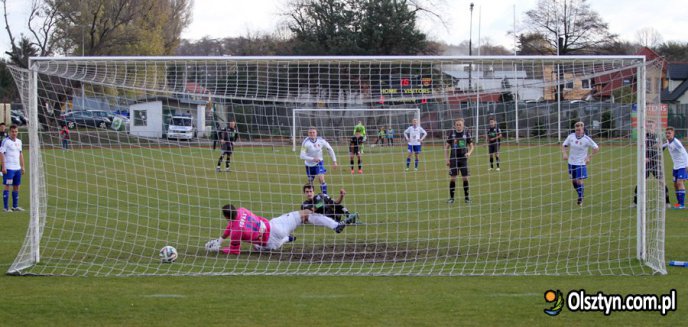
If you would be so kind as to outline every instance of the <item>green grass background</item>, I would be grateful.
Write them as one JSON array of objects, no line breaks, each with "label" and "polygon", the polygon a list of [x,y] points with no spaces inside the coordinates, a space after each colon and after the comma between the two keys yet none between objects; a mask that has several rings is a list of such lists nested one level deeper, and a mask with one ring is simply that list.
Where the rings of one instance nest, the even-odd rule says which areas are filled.
[{"label": "green grass background", "polygon": [[[318,325],[347,326],[393,325],[408,326],[511,325],[654,325],[683,324],[688,316],[684,308],[688,269],[669,267],[667,276],[587,276],[452,277],[293,276],[135,277],[0,277],[0,325],[12,326],[61,325],[125,325],[129,326],[176,325],[314,326]],[[548,317],[542,311],[549,306],[542,297],[547,289],[573,290],[584,289],[589,293],[604,292],[610,294],[667,294],[671,288],[678,290],[678,310],[662,317],[658,312],[613,312],[609,318],[598,312],[585,313],[564,311],[557,317]],[[83,170],[91,169],[103,176],[113,176],[123,168],[107,166],[109,161],[96,158],[118,158],[118,152],[85,149],[67,152],[55,151],[46,157],[46,167],[57,167],[57,162],[69,162]],[[22,244],[28,222],[28,213],[0,214],[0,270],[6,271]],[[214,217],[194,232],[193,240],[208,239],[207,233],[217,233],[223,224],[217,222],[216,208],[233,195],[200,194],[195,198],[208,200],[189,209],[181,200],[179,208],[164,208],[166,212],[181,211],[180,216]],[[685,211],[666,211],[666,260],[687,260],[688,219]],[[411,202],[429,202],[428,208],[389,208],[397,216],[408,210],[439,212],[458,210],[462,204],[455,204],[456,209],[447,209],[445,205],[447,176],[435,176],[422,171],[410,178],[427,181],[439,191],[420,193]],[[85,184],[86,189],[74,190],[79,194],[91,194],[92,198],[82,198],[81,202],[106,205],[113,199],[124,202],[133,194],[142,197],[141,190],[113,188],[108,177]],[[485,162],[484,154],[478,153],[472,162],[475,202],[467,212],[474,215],[489,214],[490,201],[480,195],[489,192],[489,183],[478,183],[480,179],[491,178],[475,162]],[[302,182],[302,167],[297,166],[292,174],[272,175],[257,173],[246,178],[256,179],[262,190],[267,191],[266,180],[291,189]],[[302,196],[297,192],[288,192],[276,201],[248,200],[248,208],[262,203],[265,213],[289,212],[284,203],[298,203]],[[608,188],[619,191],[606,193],[598,188],[605,201],[628,207],[634,179],[627,182]],[[518,181],[532,173],[525,155],[503,165]],[[376,216],[372,205],[363,205],[366,195],[352,195],[346,202],[359,204],[355,210],[367,213],[368,222],[381,222],[389,216]],[[613,147],[607,147],[607,160],[602,154],[594,161],[593,171],[612,167],[615,159],[626,158],[627,153],[615,153]],[[208,176],[192,183],[219,183],[208,188],[217,189],[234,180],[231,174],[216,176],[212,168],[206,168]],[[354,187],[352,178],[346,169],[332,172],[328,180],[331,191],[339,185]],[[599,212],[614,212],[620,229],[631,230],[635,227],[621,225],[627,212],[616,208],[611,211],[591,204],[584,208],[587,217]],[[182,171],[155,171],[156,160],[141,175],[155,179],[156,174],[185,173],[189,166],[185,164],[166,164],[165,168]],[[553,200],[573,199],[573,190],[563,181],[552,189]],[[387,180],[403,173],[403,155],[390,154],[398,164],[378,176]],[[104,213],[77,203],[59,203],[58,208],[65,208],[61,215],[69,215],[71,204],[82,210],[95,210],[89,216]],[[164,197],[179,190],[160,191],[170,186],[157,185],[143,195]],[[428,148],[424,162],[429,168],[441,155],[439,148]],[[202,166],[211,166],[217,155],[206,150],[196,158],[202,158]],[[48,183],[63,183],[75,176],[48,174]],[[319,239],[304,241],[318,244],[332,236],[302,232]],[[253,153],[255,161],[264,160],[270,167],[270,154]],[[87,189],[98,185],[112,189],[104,199],[96,189]],[[238,159],[242,156],[239,150],[235,156],[237,171],[250,172]],[[352,231],[345,230],[346,237],[361,237],[363,228]],[[145,263],[137,268],[144,272],[159,264]],[[28,200],[28,182],[21,193],[23,204]],[[147,166],[145,160],[151,156],[143,151],[136,155]],[[153,242],[146,247],[154,248],[149,259],[153,258],[159,244]],[[347,162],[342,149],[338,149],[340,154],[340,164]],[[456,232],[472,235],[469,227]],[[541,199],[539,203],[550,203],[552,199]],[[570,218],[577,212],[566,209]],[[510,272],[513,266],[505,265],[505,272]],[[554,157],[558,150],[554,146],[551,152]],[[141,217],[144,212],[132,207]],[[164,240],[166,235],[161,235],[154,240]],[[153,157],[161,157],[159,150]]]}]

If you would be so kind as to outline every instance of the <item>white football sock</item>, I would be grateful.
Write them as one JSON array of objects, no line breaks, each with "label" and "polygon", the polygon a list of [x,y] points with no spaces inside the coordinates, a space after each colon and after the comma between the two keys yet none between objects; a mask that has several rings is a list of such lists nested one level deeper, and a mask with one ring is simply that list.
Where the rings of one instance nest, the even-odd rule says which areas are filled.
[{"label": "white football sock", "polygon": [[324,215],[320,214],[312,213],[314,214],[310,214],[307,221],[314,225],[325,226],[331,229],[335,229],[339,224],[334,220]]}]

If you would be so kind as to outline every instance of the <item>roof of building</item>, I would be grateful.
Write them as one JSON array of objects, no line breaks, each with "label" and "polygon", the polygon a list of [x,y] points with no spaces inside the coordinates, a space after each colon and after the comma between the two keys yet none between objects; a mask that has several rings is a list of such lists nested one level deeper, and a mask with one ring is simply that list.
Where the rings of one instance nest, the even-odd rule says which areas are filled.
[{"label": "roof of building", "polygon": [[667,70],[667,78],[671,80],[687,80],[688,78],[688,63],[669,63]]},{"label": "roof of building", "polygon": [[684,95],[685,92],[688,91],[688,79],[686,79],[677,87],[673,90],[672,91],[666,90],[661,94],[661,101],[664,102],[669,102],[678,101],[679,98]]}]

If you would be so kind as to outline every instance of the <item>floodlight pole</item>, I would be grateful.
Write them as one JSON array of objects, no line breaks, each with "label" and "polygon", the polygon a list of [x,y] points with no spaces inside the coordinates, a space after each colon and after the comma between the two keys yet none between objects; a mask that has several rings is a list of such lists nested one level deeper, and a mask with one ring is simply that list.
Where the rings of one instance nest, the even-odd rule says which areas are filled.
[{"label": "floodlight pole", "polygon": [[[469,38],[469,56],[472,56],[472,17],[474,5],[474,3],[470,3],[470,17]],[[472,64],[473,63],[469,62],[468,83],[468,91],[471,92],[472,88]]]}]

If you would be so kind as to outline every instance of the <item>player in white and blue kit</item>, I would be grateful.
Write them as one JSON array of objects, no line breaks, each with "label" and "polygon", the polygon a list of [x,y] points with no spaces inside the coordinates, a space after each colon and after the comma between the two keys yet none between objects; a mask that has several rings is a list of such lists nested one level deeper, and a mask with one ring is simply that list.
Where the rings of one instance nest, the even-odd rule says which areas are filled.
[{"label": "player in white and blue kit", "polygon": [[422,127],[418,126],[418,120],[413,118],[412,122],[412,126],[408,127],[404,132],[404,136],[408,143],[408,155],[406,161],[406,171],[410,170],[409,169],[412,154],[415,154],[415,171],[418,171],[419,155],[421,152],[422,141],[424,140],[427,135],[427,133]]},{"label": "player in white and blue kit", "polygon": [[[590,137],[585,134],[584,124],[578,121],[575,125],[575,132],[570,134],[563,143],[561,149],[564,160],[568,160],[568,171],[571,177],[572,184],[578,195],[577,205],[582,206],[584,195],[584,185],[583,180],[588,177],[586,164],[591,161],[591,157],[599,151],[599,147]],[[592,148],[592,151],[589,155],[588,148]],[[570,149],[567,153],[567,148]]]},{"label": "player in white and blue kit", "polygon": [[[8,137],[2,140],[0,147],[0,162],[2,163],[3,183],[4,187],[3,194],[4,212],[17,211],[23,211],[25,210],[18,206],[19,190],[21,182],[21,177],[24,172],[24,159],[22,151],[22,141],[17,138],[18,133],[18,129],[16,125],[11,125]],[[9,207],[9,191],[11,185],[12,187],[12,198],[13,204],[11,211]]]},{"label": "player in white and blue kit", "polygon": [[665,134],[668,142],[662,145],[662,149],[668,149],[673,162],[673,180],[678,204],[674,205],[676,209],[685,209],[685,189],[684,180],[688,179],[688,175],[686,168],[688,165],[688,154],[680,141],[675,138],[675,132],[673,127],[666,127]]},{"label": "player in white and blue kit", "polygon": [[317,136],[317,128],[311,127],[308,132],[308,137],[303,141],[300,154],[300,158],[304,160],[306,171],[308,179],[308,183],[312,185],[316,175],[319,179],[322,193],[327,195],[327,185],[325,181],[324,175],[326,171],[323,164],[323,149],[327,150],[333,162],[333,167],[337,168],[337,163],[335,153],[333,149],[327,141],[322,138]]}]

